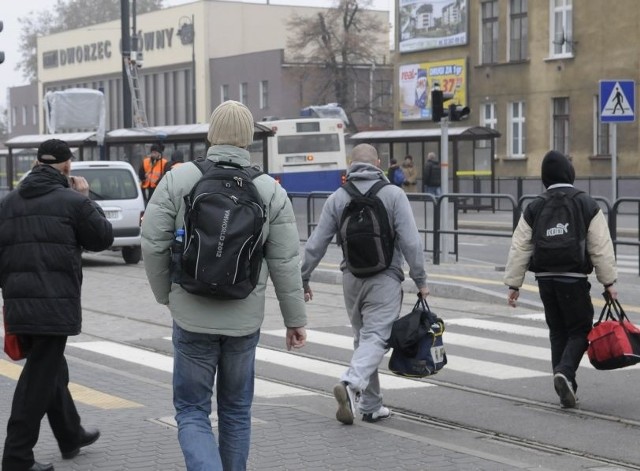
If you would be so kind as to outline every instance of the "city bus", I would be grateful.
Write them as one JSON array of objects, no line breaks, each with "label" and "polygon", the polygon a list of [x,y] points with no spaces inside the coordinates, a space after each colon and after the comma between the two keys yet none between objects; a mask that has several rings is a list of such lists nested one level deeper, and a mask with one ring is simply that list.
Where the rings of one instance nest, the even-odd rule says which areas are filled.
[{"label": "city bus", "polygon": [[[288,192],[299,193],[307,193],[313,191],[334,191],[346,181],[347,164],[343,121],[339,119],[317,118],[298,118],[260,122],[260,124],[271,129],[274,134],[266,139],[268,162],[268,173],[278,181]],[[252,161],[263,156],[263,141],[256,141],[249,149],[252,155]]]}]

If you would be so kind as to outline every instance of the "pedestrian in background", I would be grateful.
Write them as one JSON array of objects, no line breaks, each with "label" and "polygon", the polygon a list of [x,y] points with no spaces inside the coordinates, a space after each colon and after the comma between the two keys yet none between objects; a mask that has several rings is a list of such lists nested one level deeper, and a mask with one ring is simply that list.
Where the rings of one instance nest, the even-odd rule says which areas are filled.
[{"label": "pedestrian in background", "polygon": [[38,440],[42,418],[47,416],[63,459],[73,459],[82,448],[95,442],[100,436],[98,429],[84,429],[68,387],[69,373],[64,353],[68,336],[77,335],[81,332],[82,313],[81,302],[82,267],[81,254],[83,250],[101,251],[110,247],[113,242],[112,226],[99,206],[88,198],[89,187],[84,177],[70,176],[72,152],[66,142],[51,138],[40,145],[37,152],[38,163],[20,185],[0,201],[0,285],[4,302],[6,331],[18,335],[27,352],[26,361],[15,388],[2,459],[2,470],[54,470],[53,465],[36,462],[32,451]]},{"label": "pedestrian in background", "polygon": [[[395,240],[391,265],[380,273],[364,278],[354,276],[346,267],[345,259],[340,264],[343,275],[343,286],[344,300],[354,336],[354,350],[349,366],[333,389],[338,405],[336,419],[347,425],[352,424],[355,416],[360,412],[364,421],[373,422],[389,417],[391,412],[383,403],[378,374],[378,367],[384,356],[392,325],[400,314],[403,296],[402,285],[404,279],[403,260],[407,260],[410,275],[422,295],[426,297],[430,293],[427,287],[421,238],[406,194],[394,185],[385,185],[377,194],[386,209]],[[309,282],[312,273],[321,260],[333,238],[339,230],[342,214],[352,197],[341,187],[329,197],[324,206],[317,226],[306,243],[302,268],[302,276],[306,302],[314,298]],[[377,182],[385,179],[376,150],[370,144],[361,144],[353,148],[347,178],[364,194]]]},{"label": "pedestrian in background", "polygon": [[166,168],[165,173],[170,171],[171,169],[179,166],[183,164],[184,162],[184,155],[182,151],[178,149],[175,149],[171,155],[171,159],[167,164]]},{"label": "pedestrian in background", "polygon": [[427,156],[427,160],[425,163],[423,171],[423,184],[424,192],[431,194],[437,197],[441,195],[441,165],[434,152],[429,152]]},{"label": "pedestrian in background", "polygon": [[417,172],[411,155],[407,155],[404,160],[402,165],[402,169],[404,176],[403,188],[406,193],[415,193],[417,188],[416,182],[417,178]]},{"label": "pedestrian in background", "polygon": [[152,144],[150,150],[150,154],[144,158],[139,169],[139,176],[145,204],[147,204],[157,187],[160,180],[165,173],[168,161],[161,155],[165,147],[161,144]]},{"label": "pedestrian in background", "polygon": [[[307,321],[299,265],[299,237],[292,205],[284,189],[270,176],[264,174],[252,179],[266,207],[266,219],[263,227],[264,257],[257,286],[245,299],[223,300],[189,293],[170,279],[170,250],[176,230],[182,228],[186,197],[202,175],[196,164],[190,162],[175,168],[162,179],[147,208],[142,227],[142,248],[148,280],[158,303],[168,306],[173,319],[174,366],[173,391],[179,440],[188,470],[245,470],[250,448],[251,408],[254,392],[255,368],[255,353],[265,312],[265,292],[268,276],[272,281],[286,328],[286,349],[304,347],[306,337],[305,326]],[[247,107],[237,101],[225,101],[211,114],[208,141],[212,144],[207,153],[207,159],[217,163],[228,162],[246,167],[251,167],[250,155],[246,148],[253,142],[254,119]],[[211,427],[212,395],[216,381],[218,429],[217,443]]]},{"label": "pedestrian in background", "polygon": [[[614,299],[618,296],[614,286],[617,276],[615,256],[607,222],[598,204],[591,196],[574,188],[575,172],[571,163],[563,154],[552,150],[545,155],[541,167],[542,181],[547,191],[526,207],[514,232],[505,272],[504,281],[509,288],[508,303],[515,308],[526,270],[532,270],[538,283],[539,293],[544,306],[546,322],[549,326],[554,387],[564,408],[576,407],[576,372],[588,344],[587,337],[593,325],[594,310],[591,300],[588,276],[595,268],[596,278],[603,285],[607,295]],[[586,240],[575,243],[584,257],[577,257],[566,262],[558,254],[550,253],[550,248],[536,247],[536,231],[541,231],[554,237],[559,237],[572,229],[570,225],[559,223],[547,228],[543,211],[550,204],[545,202],[546,198],[562,197],[564,192],[569,201],[574,201],[575,221],[583,221]],[[546,250],[550,260],[543,261]],[[535,250],[542,252],[535,254]]]},{"label": "pedestrian in background", "polygon": [[391,158],[389,167],[387,170],[387,177],[389,181],[393,184],[397,186],[402,187],[405,180],[404,172],[402,170],[396,159]]}]

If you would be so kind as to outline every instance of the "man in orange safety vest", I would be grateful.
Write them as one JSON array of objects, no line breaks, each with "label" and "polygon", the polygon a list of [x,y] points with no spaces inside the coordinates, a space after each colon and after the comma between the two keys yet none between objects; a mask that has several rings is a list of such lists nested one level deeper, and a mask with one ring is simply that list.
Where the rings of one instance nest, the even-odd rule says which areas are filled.
[{"label": "man in orange safety vest", "polygon": [[150,150],[150,154],[144,158],[140,167],[139,172],[144,199],[146,205],[150,199],[165,171],[168,161],[162,157],[162,152],[165,147],[161,144],[153,144]]}]

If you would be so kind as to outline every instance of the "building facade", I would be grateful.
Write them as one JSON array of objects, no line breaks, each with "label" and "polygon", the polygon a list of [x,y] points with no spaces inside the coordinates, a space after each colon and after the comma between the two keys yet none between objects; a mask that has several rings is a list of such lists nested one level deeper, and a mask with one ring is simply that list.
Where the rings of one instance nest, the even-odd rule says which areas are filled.
[{"label": "building facade", "polygon": [[[399,0],[396,4],[395,96],[395,128],[402,129],[439,126],[431,121],[430,91],[436,83],[442,90],[454,94],[452,102],[472,108],[468,122],[463,124],[487,126],[501,132],[494,155],[496,176],[539,176],[541,158],[550,149],[556,149],[571,157],[578,175],[596,177],[611,176],[614,125],[600,122],[602,108],[612,97],[600,97],[600,81],[639,80],[640,4],[634,0],[592,0],[586,1],[556,0]],[[640,176],[638,119],[633,122],[616,124],[617,175]],[[626,103],[623,97],[623,104],[635,110],[636,103]]]},{"label": "building facade", "polygon": [[[234,99],[245,103],[259,120],[267,116],[298,117],[300,109],[310,105],[325,104],[307,100],[322,99],[322,94],[310,92],[311,85],[321,79],[308,80],[303,94],[299,85],[291,82],[302,74],[297,66],[287,60],[286,47],[289,31],[287,24],[294,14],[302,16],[315,15],[324,10],[320,8],[205,0],[196,2],[139,15],[135,27],[139,53],[136,57],[139,88],[149,126],[157,126],[206,122],[213,109],[224,99]],[[98,89],[106,95],[106,130],[124,128],[123,109],[123,57],[121,53],[121,25],[119,20],[38,38],[38,74],[37,97],[43,97],[48,92],[76,87]],[[359,96],[366,90],[385,90],[379,101],[385,101],[388,107],[387,117],[374,122],[367,116],[356,116],[367,126],[391,126],[392,66],[387,65],[389,52],[386,33],[382,33],[381,46],[373,62],[363,67],[362,76],[366,81]],[[372,12],[383,25],[389,24],[388,12]],[[44,116],[42,99],[36,99],[39,104],[38,116]],[[39,132],[46,132],[44,120],[39,119]],[[17,96],[16,108],[23,106]]]}]

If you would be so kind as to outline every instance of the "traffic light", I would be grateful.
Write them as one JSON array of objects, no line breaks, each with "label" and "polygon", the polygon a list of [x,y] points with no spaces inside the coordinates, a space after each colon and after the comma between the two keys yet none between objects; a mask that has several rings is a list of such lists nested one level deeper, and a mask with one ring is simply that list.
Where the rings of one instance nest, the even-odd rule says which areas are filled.
[{"label": "traffic light", "polygon": [[469,107],[453,104],[450,104],[448,112],[449,120],[452,121],[459,121],[468,117],[471,111]]},{"label": "traffic light", "polygon": [[[4,51],[0,51],[0,64],[4,63],[5,57]],[[0,21],[0,32],[2,32],[3,28],[3,23],[4,22]]]},{"label": "traffic light", "polygon": [[440,122],[442,118],[448,116],[449,110],[444,108],[444,103],[449,100],[453,99],[453,93],[446,92],[442,92],[439,88],[438,84],[436,83],[433,90],[431,92],[431,100],[432,122]]}]

